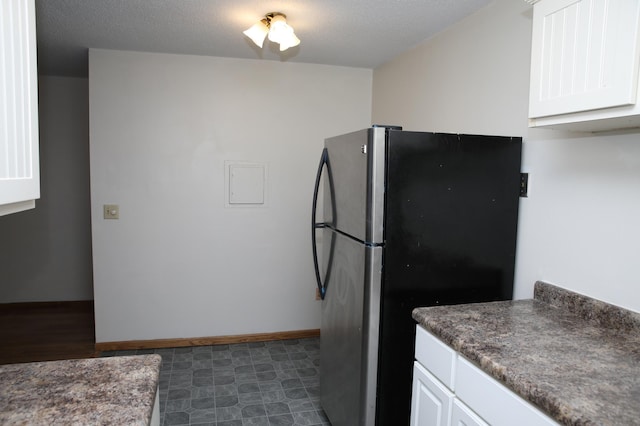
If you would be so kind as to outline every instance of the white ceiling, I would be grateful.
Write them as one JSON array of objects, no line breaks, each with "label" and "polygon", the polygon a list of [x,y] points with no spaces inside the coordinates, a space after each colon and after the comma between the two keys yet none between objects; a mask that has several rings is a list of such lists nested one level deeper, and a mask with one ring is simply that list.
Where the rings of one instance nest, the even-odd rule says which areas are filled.
[{"label": "white ceiling", "polygon": [[[48,75],[87,76],[87,47],[98,48],[314,63],[355,67],[374,68],[416,45],[455,22],[488,4],[491,0],[36,0],[38,43],[38,57],[40,73]],[[281,54],[276,46],[265,40],[265,47],[261,50],[241,33],[262,18],[266,13],[275,11],[286,14],[288,22],[301,40],[300,45]]]}]

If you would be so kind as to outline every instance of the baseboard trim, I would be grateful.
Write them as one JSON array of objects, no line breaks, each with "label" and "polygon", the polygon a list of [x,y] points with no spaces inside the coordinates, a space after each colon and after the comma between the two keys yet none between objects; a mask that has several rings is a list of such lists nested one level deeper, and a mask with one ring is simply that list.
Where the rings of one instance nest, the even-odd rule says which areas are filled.
[{"label": "baseboard trim", "polygon": [[153,349],[194,346],[203,346],[223,344],[231,344],[277,340],[297,339],[304,338],[317,337],[321,334],[319,329],[311,329],[307,330],[302,330],[279,332],[221,336],[189,338],[163,339],[126,341],[104,342],[95,343],[95,348],[96,352],[120,350]]},{"label": "baseboard trim", "polygon": [[94,300],[81,300],[79,301],[56,301],[34,302],[20,302],[4,303],[0,304],[0,312],[7,313],[15,313],[13,312],[26,313],[36,311],[52,310],[75,311],[86,311],[94,309]]}]

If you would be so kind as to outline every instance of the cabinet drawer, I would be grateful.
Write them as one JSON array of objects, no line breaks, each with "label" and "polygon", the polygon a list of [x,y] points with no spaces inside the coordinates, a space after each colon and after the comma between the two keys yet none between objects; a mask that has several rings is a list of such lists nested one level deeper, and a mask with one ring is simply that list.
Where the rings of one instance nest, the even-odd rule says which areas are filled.
[{"label": "cabinet drawer", "polygon": [[415,358],[420,363],[451,390],[454,390],[454,383],[456,352],[430,333],[426,331],[422,326],[416,326],[416,337]]},{"label": "cabinet drawer", "polygon": [[456,395],[466,404],[474,409],[485,421],[493,426],[511,426],[515,424],[522,426],[558,425],[554,421],[528,402],[518,396],[465,359],[459,356],[456,365],[456,375],[455,379]]}]

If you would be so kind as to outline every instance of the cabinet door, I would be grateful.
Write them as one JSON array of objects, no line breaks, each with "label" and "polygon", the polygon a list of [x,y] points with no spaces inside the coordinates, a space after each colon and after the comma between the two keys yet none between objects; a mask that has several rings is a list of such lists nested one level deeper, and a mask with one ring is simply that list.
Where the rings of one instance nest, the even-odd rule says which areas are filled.
[{"label": "cabinet door", "polygon": [[410,426],[447,426],[450,424],[452,403],[454,396],[445,386],[418,363],[414,362],[411,415]]},{"label": "cabinet door", "polygon": [[455,398],[453,402],[451,424],[451,426],[490,426],[485,422],[476,414],[463,403],[459,399]]},{"label": "cabinet door", "polygon": [[[39,198],[39,177],[36,52],[35,23],[35,9],[34,0],[12,0],[0,2],[0,214],[21,210],[16,204],[23,203]],[[14,205],[14,210],[2,208],[2,205]]]},{"label": "cabinet door", "polygon": [[532,41],[531,83],[529,117],[534,118],[635,104],[638,84],[639,44],[638,22],[640,17],[640,3],[636,0],[542,0],[534,6]]}]

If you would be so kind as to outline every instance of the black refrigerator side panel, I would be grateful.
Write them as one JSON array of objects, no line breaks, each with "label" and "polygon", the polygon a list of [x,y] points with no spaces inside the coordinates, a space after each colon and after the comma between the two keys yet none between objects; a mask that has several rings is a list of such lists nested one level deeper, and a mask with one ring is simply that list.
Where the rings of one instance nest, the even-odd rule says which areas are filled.
[{"label": "black refrigerator side panel", "polygon": [[521,138],[515,138],[405,132],[389,132],[387,166],[384,269],[379,360],[381,366],[378,379],[378,425],[409,424],[411,383],[415,328],[410,312],[416,307],[512,299],[519,197],[519,179],[521,160]]}]

